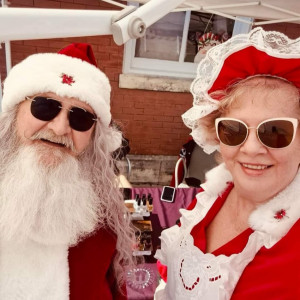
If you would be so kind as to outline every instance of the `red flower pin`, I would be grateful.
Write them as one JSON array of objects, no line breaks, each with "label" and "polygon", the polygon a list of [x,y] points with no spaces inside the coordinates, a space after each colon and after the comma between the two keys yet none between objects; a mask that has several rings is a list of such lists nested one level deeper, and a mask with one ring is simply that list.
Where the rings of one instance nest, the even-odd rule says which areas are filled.
[{"label": "red flower pin", "polygon": [[60,77],[62,78],[62,83],[70,85],[73,85],[71,84],[76,82],[74,81],[72,76],[69,76],[63,73]]},{"label": "red flower pin", "polygon": [[274,217],[276,220],[280,220],[284,218],[286,215],[286,211],[284,209],[280,209],[282,210],[277,211],[274,216]]}]

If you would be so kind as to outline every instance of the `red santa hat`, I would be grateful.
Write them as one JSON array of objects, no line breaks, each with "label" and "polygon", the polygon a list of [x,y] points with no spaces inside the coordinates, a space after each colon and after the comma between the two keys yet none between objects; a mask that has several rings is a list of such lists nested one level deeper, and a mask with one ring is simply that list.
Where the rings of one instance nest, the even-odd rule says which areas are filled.
[{"label": "red santa hat", "polygon": [[111,120],[110,105],[110,97],[111,87],[107,76],[97,68],[97,64],[90,44],[78,43],[74,43],[55,53],[46,53],[34,54],[28,57],[12,68],[4,82],[3,90],[2,109],[3,112],[10,110],[16,105],[24,100],[26,96],[30,96],[41,93],[52,92],[63,97],[74,97],[90,105],[105,126],[109,126]]},{"label": "red santa hat", "polygon": [[203,60],[198,64],[197,74],[191,86],[191,92],[193,95],[193,107],[183,114],[182,118],[186,126],[192,129],[192,135],[195,142],[203,148],[205,152],[210,153],[216,150],[219,146],[210,144],[206,131],[196,121],[205,116],[218,109],[218,104],[222,99],[213,98],[212,93],[219,90],[225,90],[230,86],[244,79],[255,76],[270,76],[280,78],[293,83],[296,87],[300,88],[300,38],[293,40],[281,33],[273,31],[265,31],[261,28],[256,28],[247,34],[236,35],[227,41],[210,49]]}]

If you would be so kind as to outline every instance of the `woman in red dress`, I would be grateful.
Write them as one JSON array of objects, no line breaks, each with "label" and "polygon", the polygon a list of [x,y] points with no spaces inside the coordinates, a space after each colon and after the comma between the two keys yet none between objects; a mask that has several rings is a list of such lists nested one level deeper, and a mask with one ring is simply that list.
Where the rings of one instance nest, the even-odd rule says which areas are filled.
[{"label": "woman in red dress", "polygon": [[221,299],[245,300],[262,299],[291,300],[300,298],[300,239],[300,175],[298,171],[300,162],[299,99],[300,75],[300,39],[291,40],[281,33],[267,32],[258,27],[248,34],[236,36],[226,42],[211,49],[199,65],[197,75],[191,87],[194,98],[193,107],[182,116],[185,124],[192,129],[193,139],[208,153],[219,151],[221,161],[219,166],[207,173],[206,180],[189,210],[182,211],[181,223],[164,231],[161,237],[162,245],[156,256],[160,262],[163,279],[156,292],[156,299],[204,299],[208,300]]}]

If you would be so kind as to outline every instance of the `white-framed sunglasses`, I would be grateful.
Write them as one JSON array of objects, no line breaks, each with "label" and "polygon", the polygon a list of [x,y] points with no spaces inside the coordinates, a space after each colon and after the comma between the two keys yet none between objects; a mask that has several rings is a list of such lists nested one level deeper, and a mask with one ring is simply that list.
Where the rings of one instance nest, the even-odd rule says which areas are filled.
[{"label": "white-framed sunglasses", "polygon": [[256,129],[256,133],[259,140],[263,145],[269,148],[276,149],[284,148],[290,145],[293,141],[295,137],[299,122],[297,118],[273,118],[262,121],[257,127],[250,127],[244,122],[238,119],[232,118],[217,118],[215,121],[215,125],[217,136],[220,142],[228,146],[238,146],[243,144],[246,140],[249,134],[249,129]]}]

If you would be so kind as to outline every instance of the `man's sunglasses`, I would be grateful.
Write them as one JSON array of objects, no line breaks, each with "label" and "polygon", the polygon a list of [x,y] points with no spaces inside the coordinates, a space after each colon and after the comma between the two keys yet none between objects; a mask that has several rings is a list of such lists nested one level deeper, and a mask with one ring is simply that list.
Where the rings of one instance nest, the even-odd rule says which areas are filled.
[{"label": "man's sunglasses", "polygon": [[[55,118],[60,112],[63,107],[61,103],[57,100],[51,98],[40,96],[33,97],[35,98],[26,97],[27,100],[31,100],[31,112],[34,117],[40,120],[45,121],[49,121]],[[68,116],[70,127],[75,130],[83,132],[89,130],[97,120],[97,117],[83,108],[77,107],[70,107]]]},{"label": "man's sunglasses", "polygon": [[229,118],[217,118],[215,121],[215,125],[218,139],[224,144],[230,146],[237,146],[241,145],[245,142],[247,138],[249,133],[249,129],[256,129],[257,136],[260,142],[266,147],[275,149],[288,147],[292,142],[294,140],[298,125],[298,120],[294,118],[276,118],[268,119],[262,122],[256,127],[249,127],[242,121],[237,119]]}]

